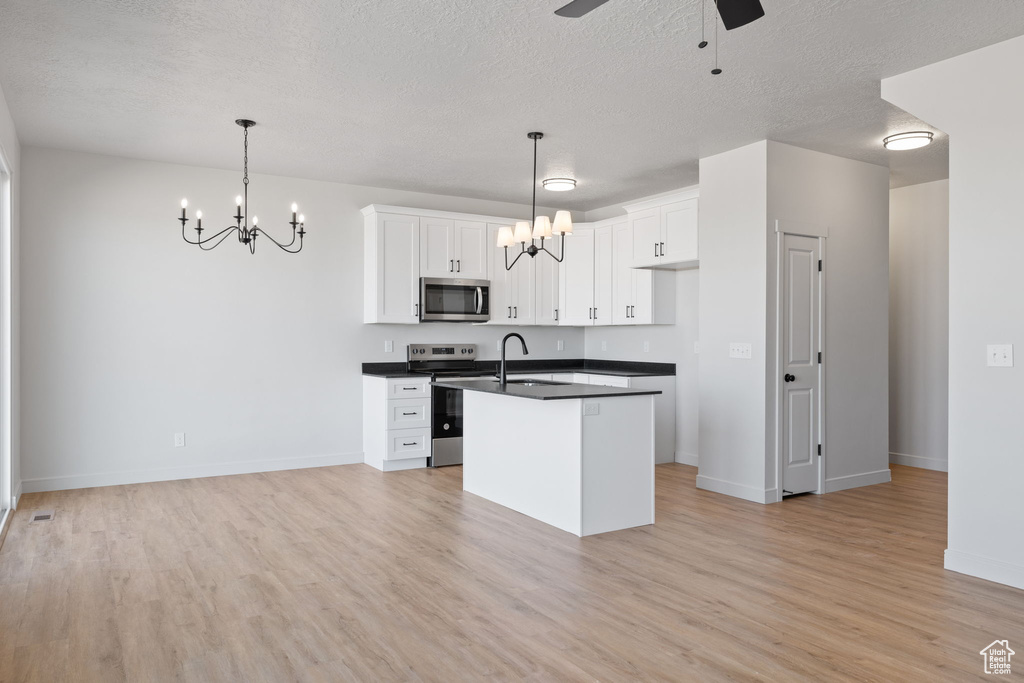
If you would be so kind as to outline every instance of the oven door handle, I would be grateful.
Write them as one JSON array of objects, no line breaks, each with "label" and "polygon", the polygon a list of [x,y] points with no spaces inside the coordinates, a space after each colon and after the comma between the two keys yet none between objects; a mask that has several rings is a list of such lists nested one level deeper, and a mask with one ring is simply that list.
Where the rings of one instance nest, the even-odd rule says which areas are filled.
[{"label": "oven door handle", "polygon": [[474,294],[475,310],[475,314],[481,314],[483,301],[482,287],[477,287]]}]

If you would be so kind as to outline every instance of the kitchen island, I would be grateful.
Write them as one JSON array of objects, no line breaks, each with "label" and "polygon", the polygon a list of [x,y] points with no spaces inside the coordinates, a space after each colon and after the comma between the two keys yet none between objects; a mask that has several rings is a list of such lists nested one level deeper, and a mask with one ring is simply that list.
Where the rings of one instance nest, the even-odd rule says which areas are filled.
[{"label": "kitchen island", "polygon": [[550,382],[510,382],[503,387],[493,379],[435,381],[434,385],[463,390],[463,489],[578,536],[585,536],[654,523],[654,397],[660,391]]}]

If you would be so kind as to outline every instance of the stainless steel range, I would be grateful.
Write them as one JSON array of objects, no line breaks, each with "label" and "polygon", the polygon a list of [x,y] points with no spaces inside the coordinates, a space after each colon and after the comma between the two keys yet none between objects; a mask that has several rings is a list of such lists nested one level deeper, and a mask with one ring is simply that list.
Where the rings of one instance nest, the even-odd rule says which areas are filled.
[{"label": "stainless steel range", "polygon": [[[463,422],[463,391],[433,386],[431,394],[432,418],[432,455],[427,464],[433,467],[462,464]],[[494,376],[494,370],[478,370],[475,365],[477,345],[443,344],[410,344],[408,348],[408,368],[410,372],[429,375],[433,381],[439,378],[468,378]]]}]

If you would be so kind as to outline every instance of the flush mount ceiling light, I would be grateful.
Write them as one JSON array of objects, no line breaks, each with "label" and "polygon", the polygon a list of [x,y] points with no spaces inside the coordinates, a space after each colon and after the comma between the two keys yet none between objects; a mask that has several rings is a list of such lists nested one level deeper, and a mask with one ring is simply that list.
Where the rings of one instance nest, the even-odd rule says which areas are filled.
[{"label": "flush mount ceiling light", "polygon": [[[187,213],[188,199],[183,199],[181,203],[181,215],[178,219],[182,224],[182,237],[187,243],[200,246],[201,249],[208,251],[217,247],[233,233],[237,232],[238,242],[249,247],[250,253],[254,254],[257,236],[264,236],[272,243],[288,253],[298,253],[302,249],[304,233],[304,216],[297,213],[298,208],[296,203],[291,204],[292,218],[289,223],[292,227],[293,233],[291,241],[286,244],[280,243],[263,230],[257,227],[258,217],[254,215],[251,228],[249,227],[247,215],[248,204],[247,200],[248,178],[248,130],[256,124],[253,120],[239,119],[234,122],[244,129],[243,190],[243,195],[236,196],[236,214],[234,218],[236,225],[230,226],[210,237],[202,239],[202,211],[196,211],[197,224],[195,228],[197,235],[196,241],[189,240],[185,232],[185,227],[188,220]],[[292,249],[297,234],[299,241],[298,247]],[[212,246],[205,246],[212,242]]]},{"label": "flush mount ceiling light", "polygon": [[884,138],[883,143],[886,149],[897,151],[916,149],[926,146],[933,141],[933,133],[924,131],[911,132],[896,134]]},{"label": "flush mount ceiling light", "polygon": [[543,186],[546,190],[553,191],[569,191],[575,189],[576,185],[576,180],[569,178],[549,178],[542,181]]},{"label": "flush mount ceiling light", "polygon": [[[553,224],[549,216],[536,216],[537,162],[537,141],[544,137],[542,132],[530,132],[527,137],[534,141],[533,186],[533,198],[531,215],[534,219],[532,224],[527,221],[518,221],[514,227],[504,226],[499,229],[497,237],[497,246],[505,249],[506,270],[510,270],[525,253],[532,258],[543,251],[560,263],[564,257],[564,239],[566,234],[572,233],[572,224],[570,212],[562,210],[556,212]],[[555,233],[561,236],[560,255],[556,256],[544,246],[544,240],[552,238]],[[520,243],[521,251],[510,264],[508,260],[508,248],[516,243]],[[569,180],[575,187],[575,182],[570,179],[551,179],[564,181]],[[539,239],[539,246],[535,243]],[[525,245],[529,241],[529,248]]]}]

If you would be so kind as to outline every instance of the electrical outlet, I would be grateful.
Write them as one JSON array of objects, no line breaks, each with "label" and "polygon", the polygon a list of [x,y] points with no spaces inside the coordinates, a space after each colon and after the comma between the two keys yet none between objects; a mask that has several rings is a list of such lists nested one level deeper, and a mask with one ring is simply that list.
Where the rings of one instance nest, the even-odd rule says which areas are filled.
[{"label": "electrical outlet", "polygon": [[601,350],[603,351],[607,351],[608,349],[607,341],[602,341],[601,344]]},{"label": "electrical outlet", "polygon": [[644,341],[643,344],[643,351],[646,352],[650,352],[650,342],[648,341]]},{"label": "electrical outlet", "polygon": [[185,433],[174,433],[174,447],[177,448],[185,447]]},{"label": "electrical outlet", "polygon": [[385,353],[392,353],[394,350],[394,342],[391,340],[386,340],[384,343],[384,349]]},{"label": "electrical outlet", "polygon": [[564,351],[564,340],[557,340],[557,350],[560,351]]},{"label": "electrical outlet", "polygon": [[1000,344],[996,345],[987,345],[987,366],[992,367],[1013,367],[1013,348],[1012,344]]},{"label": "electrical outlet", "polygon": [[693,346],[693,353],[695,354],[699,354],[700,352],[700,345],[699,341],[694,341]]},{"label": "electrical outlet", "polygon": [[600,403],[584,403],[584,416],[594,416],[600,414]]},{"label": "electrical outlet", "polygon": [[729,357],[739,359],[752,359],[752,344],[746,343],[730,343],[729,352]]}]

